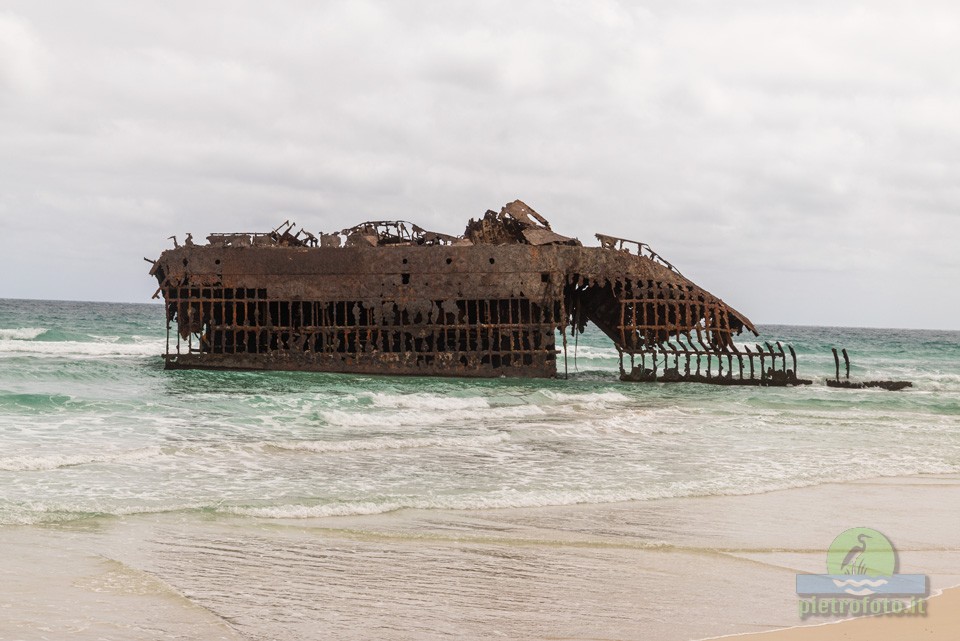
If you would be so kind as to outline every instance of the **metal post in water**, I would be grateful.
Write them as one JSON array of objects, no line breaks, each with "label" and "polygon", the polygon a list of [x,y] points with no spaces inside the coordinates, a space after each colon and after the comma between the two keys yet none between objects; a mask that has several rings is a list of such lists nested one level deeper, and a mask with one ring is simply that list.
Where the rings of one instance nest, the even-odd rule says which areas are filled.
[{"label": "metal post in water", "polygon": [[846,348],[842,348],[842,354],[845,362],[846,372],[846,379],[849,380],[850,376],[850,361],[847,352]]},{"label": "metal post in water", "polygon": [[684,356],[685,360],[685,367],[684,376],[689,378],[690,372],[690,355],[689,346],[681,341],[681,337],[678,335],[678,344]]}]

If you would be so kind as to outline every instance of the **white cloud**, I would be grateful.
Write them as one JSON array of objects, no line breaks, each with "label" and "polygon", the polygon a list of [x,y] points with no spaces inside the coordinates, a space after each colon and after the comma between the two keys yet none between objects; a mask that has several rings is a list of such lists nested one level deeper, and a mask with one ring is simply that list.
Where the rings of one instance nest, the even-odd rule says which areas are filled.
[{"label": "white cloud", "polygon": [[[960,303],[942,300],[939,283],[960,276],[952,240],[960,229],[960,81],[952,68],[960,57],[960,9],[948,2],[694,2],[479,3],[296,2],[269,6],[254,2],[133,4],[12,2],[0,19],[0,169],[6,237],[0,239],[0,269],[29,275],[18,282],[0,282],[0,295],[139,300],[152,293],[139,256],[157,254],[170,234],[270,227],[289,216],[315,230],[340,228],[368,218],[405,217],[443,231],[460,232],[467,218],[520,196],[551,219],[557,229],[591,241],[594,230],[646,240],[688,273],[758,321],[956,327]],[[108,277],[60,281],[79,251],[98,258],[88,267]],[[39,259],[24,243],[24,221],[42,224],[48,254]],[[888,291],[897,304],[875,304]]]},{"label": "white cloud", "polygon": [[11,93],[32,95],[43,89],[45,82],[46,53],[29,24],[15,15],[5,12],[0,12],[0,96]]}]

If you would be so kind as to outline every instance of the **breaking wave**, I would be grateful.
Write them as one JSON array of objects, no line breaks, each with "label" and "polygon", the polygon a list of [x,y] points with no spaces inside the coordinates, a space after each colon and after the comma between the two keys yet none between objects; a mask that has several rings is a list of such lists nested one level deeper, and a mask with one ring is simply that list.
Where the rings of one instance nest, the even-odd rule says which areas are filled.
[{"label": "breaking wave", "polygon": [[572,343],[567,346],[567,357],[572,365],[573,358],[591,360],[610,360],[616,362],[619,358],[619,354],[615,348],[596,347],[585,345],[580,345],[574,346]]},{"label": "breaking wave", "polygon": [[158,356],[163,354],[165,344],[161,341],[153,341],[138,343],[87,342],[69,341],[37,341],[30,339],[11,339],[9,340],[0,340],[0,355],[25,355],[45,357],[85,357],[106,358]]},{"label": "breaking wave", "polygon": [[432,410],[442,410],[486,409],[490,407],[489,402],[481,397],[461,397],[424,393],[400,394],[372,393],[370,395],[373,405],[377,407],[395,409]]},{"label": "breaking wave", "polygon": [[657,488],[558,490],[528,491],[503,491],[469,495],[447,495],[385,498],[380,501],[341,501],[317,504],[242,505],[220,506],[217,511],[243,516],[274,519],[303,519],[336,516],[357,516],[386,513],[404,509],[441,510],[474,510],[527,508],[641,501],[688,496],[727,495],[740,493],[731,491],[712,493],[691,492],[683,483],[675,487],[662,486]]},{"label": "breaking wave", "polygon": [[578,393],[558,392],[551,390],[542,390],[540,393],[549,398],[557,401],[564,402],[580,403],[585,402],[621,402],[630,401],[629,397],[619,392],[596,392]]},{"label": "breaking wave", "polygon": [[47,330],[45,328],[27,327],[22,328],[8,329],[0,329],[0,341],[11,341],[15,340],[24,341],[30,341],[44,334]]},{"label": "breaking wave", "polygon": [[61,468],[92,464],[117,463],[131,463],[155,457],[163,454],[160,447],[147,447],[138,449],[106,454],[89,454],[67,455],[56,454],[45,456],[29,456],[23,455],[0,458],[0,471],[11,471],[15,472],[28,471],[47,471]]},{"label": "breaking wave", "polygon": [[[411,407],[401,412],[390,411],[350,410],[326,410],[319,412],[320,417],[329,425],[344,427],[417,426],[442,425],[468,421],[483,421],[489,424],[538,416],[544,414],[544,410],[536,405],[522,405],[494,407],[476,405],[471,410],[468,402],[467,409],[443,409],[427,407]],[[457,399],[468,401],[472,399]]]},{"label": "breaking wave", "polygon": [[411,449],[441,447],[459,447],[463,448],[480,447],[499,444],[510,439],[509,435],[504,433],[483,436],[461,437],[432,437],[401,439],[397,438],[379,438],[339,441],[276,441],[263,443],[265,446],[288,451],[295,451],[319,453],[336,452],[373,451],[397,449]]}]

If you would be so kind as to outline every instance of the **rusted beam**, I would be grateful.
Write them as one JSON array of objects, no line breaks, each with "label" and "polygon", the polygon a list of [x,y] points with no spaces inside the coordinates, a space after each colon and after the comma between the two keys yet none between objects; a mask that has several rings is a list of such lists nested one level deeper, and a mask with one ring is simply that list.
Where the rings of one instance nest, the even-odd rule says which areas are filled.
[{"label": "rusted beam", "polygon": [[[177,244],[152,263],[151,274],[156,277],[166,304],[170,335],[165,359],[169,367],[276,369],[467,376],[556,376],[557,368],[556,330],[562,331],[565,376],[568,372],[566,327],[572,324],[575,338],[589,320],[613,340],[622,361],[628,353],[632,372],[635,354],[651,354],[657,372],[659,354],[673,355],[676,372],[683,354],[688,375],[692,356],[707,356],[707,377],[713,377],[712,357],[716,354],[721,377],[725,356],[732,371],[731,335],[745,328],[755,331],[747,318],[689,280],[648,247],[629,252],[605,246],[589,247],[553,231],[545,219],[520,200],[468,224],[462,238],[433,232],[403,221],[373,221],[328,234],[310,234],[288,220],[266,233],[210,234],[207,245]],[[678,341],[694,332],[703,350],[690,350]]]}]

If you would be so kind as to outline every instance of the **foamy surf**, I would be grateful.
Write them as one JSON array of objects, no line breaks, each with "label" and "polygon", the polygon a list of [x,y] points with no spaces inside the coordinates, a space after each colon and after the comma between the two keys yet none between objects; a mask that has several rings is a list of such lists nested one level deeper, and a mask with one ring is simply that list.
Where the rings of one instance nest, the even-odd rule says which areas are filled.
[{"label": "foamy surf", "polygon": [[[613,366],[617,366],[618,362],[619,354],[614,347],[605,348],[582,345],[576,345],[569,343],[567,349],[567,353],[568,365],[572,365],[575,360],[597,360],[610,362]],[[558,358],[562,358],[562,353]]]},{"label": "foamy surf", "polygon": [[466,422],[481,422],[494,425],[509,421],[521,420],[543,415],[545,410],[536,405],[517,405],[501,407],[488,407],[484,405],[469,409],[453,409],[441,410],[436,408],[411,406],[406,408],[398,407],[393,411],[363,409],[341,410],[323,410],[318,413],[325,423],[336,426],[349,427],[418,426],[423,427],[442,425],[453,425]]},{"label": "foamy surf", "polygon": [[380,408],[422,410],[433,410],[437,411],[485,409],[491,407],[487,399],[477,396],[460,396],[442,395],[427,393],[398,394],[376,393],[371,393],[370,396],[373,406]]},{"label": "foamy surf", "polygon": [[264,442],[264,446],[281,450],[296,452],[322,453],[365,452],[385,450],[436,448],[481,448],[502,443],[510,439],[509,434],[499,433],[483,436],[416,438],[388,438],[382,437],[358,440],[332,441],[280,441]]},{"label": "foamy surf", "polygon": [[112,505],[104,502],[96,503],[29,501],[14,504],[0,499],[0,525],[25,525],[65,523],[95,518],[188,512],[207,510],[212,511],[217,507],[197,502],[181,502],[173,501],[162,504],[124,506]]},{"label": "foamy surf", "polygon": [[29,327],[22,327],[24,328],[0,329],[0,341],[12,341],[16,340],[23,341],[30,341],[40,336],[47,331],[45,328]]},{"label": "foamy surf", "polygon": [[617,403],[630,401],[630,398],[622,393],[613,391],[607,392],[562,392],[546,389],[538,392],[549,399],[562,403],[582,404],[589,403]]},{"label": "foamy surf", "polygon": [[0,341],[0,356],[6,355],[47,357],[84,358],[110,358],[162,356],[165,345],[162,341],[152,341],[140,343],[123,343],[102,341],[94,342],[60,341],[38,341],[25,338],[23,339],[10,339]]},{"label": "foamy surf", "polygon": [[45,456],[33,456],[25,455],[0,457],[0,471],[24,472],[33,471],[47,471],[62,468],[94,464],[115,463],[133,463],[162,455],[161,447],[147,447],[139,449],[109,453],[87,454],[53,454]]},{"label": "foamy surf", "polygon": [[[717,492],[690,492],[689,488],[681,486],[662,486],[660,487],[638,488],[566,490],[549,490],[525,492],[504,490],[477,495],[462,495],[423,497],[391,497],[376,501],[342,501],[314,504],[236,505],[223,505],[215,508],[225,513],[269,519],[306,519],[336,516],[360,516],[387,513],[405,509],[466,511],[547,507],[657,500],[699,496],[729,496],[756,493],[742,488],[730,488]],[[792,484],[772,483],[759,491],[770,491],[810,486],[802,483]]]},{"label": "foamy surf", "polygon": [[[864,378],[881,369],[919,382],[915,393],[834,391],[821,385],[792,389],[721,388],[701,385],[634,385],[617,383],[613,372],[571,374],[570,380],[513,380],[419,379],[292,372],[165,371],[157,365],[164,346],[164,307],[0,301],[0,396],[0,503],[15,504],[0,521],[30,521],[32,505],[41,519],[74,519],[96,514],[185,509],[287,518],[379,512],[405,508],[466,510],[749,493],[888,475],[960,471],[960,334],[910,334],[889,348],[884,331],[794,328],[778,336],[798,348],[801,372],[813,377],[833,367],[832,358],[817,356],[825,340],[850,348]],[[580,339],[580,372],[616,354],[603,334],[590,328]]]}]

